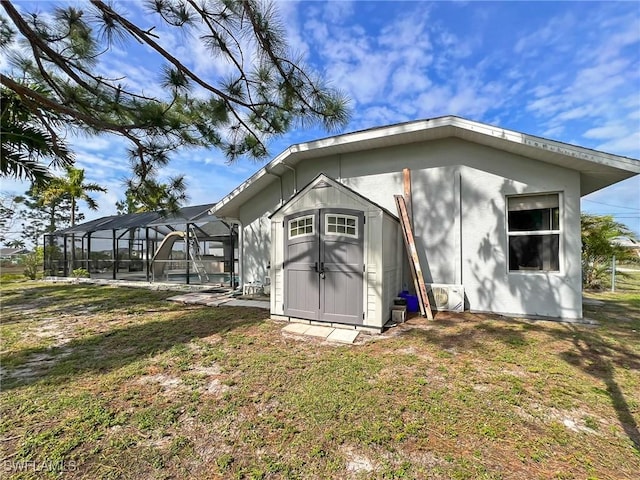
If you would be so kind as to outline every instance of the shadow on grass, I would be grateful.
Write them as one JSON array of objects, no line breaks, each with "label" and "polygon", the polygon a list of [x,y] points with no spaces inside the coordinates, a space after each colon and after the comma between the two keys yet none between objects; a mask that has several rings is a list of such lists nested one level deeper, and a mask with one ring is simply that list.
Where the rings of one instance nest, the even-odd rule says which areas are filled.
[{"label": "shadow on grass", "polygon": [[588,374],[604,382],[621,426],[639,453],[640,453],[640,430],[622,391],[615,379],[615,368],[626,368],[640,371],[640,356],[621,348],[613,347],[600,336],[591,332],[586,335],[574,327],[569,327],[572,331],[574,349],[561,353],[560,357],[568,363]]},{"label": "shadow on grass", "polygon": [[[61,347],[26,349],[1,356],[3,367],[14,366],[15,370],[9,370],[3,382],[3,391],[42,382],[46,384],[60,384],[85,373],[108,372],[125,366],[138,360],[164,352],[177,345],[185,344],[194,339],[207,337],[216,334],[223,334],[232,330],[261,322],[264,318],[264,310],[244,307],[230,307],[204,308],[196,310],[172,313],[170,319],[149,322],[112,330],[101,334],[73,340]],[[42,362],[43,356],[48,361]]]},{"label": "shadow on grass", "polygon": [[117,288],[117,295],[114,295],[114,287],[99,285],[62,285],[58,284],[48,285],[36,284],[38,285],[29,285],[23,290],[3,290],[2,295],[2,302],[3,324],[19,323],[32,320],[27,316],[23,315],[23,311],[36,309],[41,313],[54,317],[62,315],[82,313],[90,311],[94,313],[122,308],[129,310],[136,310],[147,311],[144,304],[135,302],[144,295],[145,303],[156,301],[160,302],[171,296],[178,295],[178,292],[144,290],[136,288]]},{"label": "shadow on grass", "polygon": [[[606,386],[606,390],[621,426],[636,449],[640,453],[640,430],[622,390],[615,379],[616,369],[640,371],[640,355],[623,344],[637,342],[640,321],[625,324],[606,320],[606,309],[614,311],[624,308],[614,301],[605,301],[603,323],[598,327],[553,323],[542,321],[526,322],[505,318],[495,322],[495,317],[477,316],[468,313],[458,319],[445,317],[436,318],[435,328],[427,330],[415,330],[411,333],[418,336],[423,340],[444,349],[453,348],[482,351],[487,347],[487,341],[497,341],[515,349],[531,344],[526,332],[539,332],[572,345],[570,349],[558,353],[557,356],[566,363],[603,382]],[[456,330],[451,333],[442,333],[448,330]],[[611,341],[611,337],[615,338],[616,342]]]}]

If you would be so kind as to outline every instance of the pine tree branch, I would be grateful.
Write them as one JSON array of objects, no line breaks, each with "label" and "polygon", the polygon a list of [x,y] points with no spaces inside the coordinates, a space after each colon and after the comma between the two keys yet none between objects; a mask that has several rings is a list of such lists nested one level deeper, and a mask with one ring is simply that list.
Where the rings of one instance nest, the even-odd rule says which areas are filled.
[{"label": "pine tree branch", "polygon": [[97,118],[61,104],[44,96],[24,85],[17,82],[0,72],[0,80],[3,85],[17,93],[33,101],[39,106],[43,106],[52,111],[60,114],[68,116],[97,130],[110,131],[121,134],[142,149],[143,145],[141,141],[129,132],[131,130],[144,128],[144,125],[134,125],[122,126],[114,123],[106,122]]},{"label": "pine tree branch", "polygon": [[[230,79],[216,84],[197,74],[190,64],[162,46],[154,26],[144,29],[119,12],[107,1],[91,0],[91,15],[76,8],[55,8],[52,21],[47,17],[20,13],[9,0],[0,0],[1,5],[30,50],[16,60],[28,84],[12,79],[10,74],[0,74],[1,84],[21,98],[33,122],[42,124],[53,140],[53,150],[57,149],[58,137],[55,133],[59,126],[86,130],[91,133],[106,132],[122,136],[131,142],[131,157],[134,173],[141,186],[152,180],[158,167],[167,161],[167,152],[185,145],[210,146],[223,149],[230,161],[246,153],[258,158],[267,154],[265,142],[271,135],[284,133],[295,120],[323,121],[328,128],[346,122],[346,103],[339,92],[325,87],[321,80],[314,81],[301,64],[288,57],[288,50],[268,5],[250,0],[224,0],[220,2],[193,0],[157,0],[149,7],[162,16],[163,25],[197,29],[200,41],[208,47],[213,57],[227,60],[233,71]],[[95,74],[95,62],[111,50],[115,35],[144,45],[166,64],[162,86],[171,88],[165,100],[163,94],[149,97],[135,86],[123,86],[116,80]],[[186,92],[193,84],[209,98],[189,97]],[[245,61],[249,50],[258,54],[246,66]],[[9,48],[10,42],[3,42],[2,47]]]},{"label": "pine tree branch", "polygon": [[252,111],[261,106],[267,106],[279,108],[279,106],[270,102],[254,103],[246,102],[235,96],[228,95],[219,89],[206,82],[193,72],[156,42],[152,39],[150,35],[131,22],[117,13],[102,1],[98,0],[91,0],[92,4],[99,9],[102,14],[107,16],[120,24],[135,37],[136,37],[151,47],[170,63],[201,87],[217,96],[225,103],[229,112],[249,135],[257,139],[262,148],[266,151],[266,147],[255,130],[246,123],[239,113],[237,107],[244,107]]},{"label": "pine tree branch", "polygon": [[232,102],[242,107],[251,108],[251,104],[244,102],[240,99],[228,95],[203,80],[155,41],[151,37],[148,32],[146,32],[125,18],[121,16],[103,2],[99,0],[90,0],[93,5],[103,13],[119,23],[132,35],[151,47],[176,68],[190,78],[201,87],[227,102],[230,109],[233,111]]},{"label": "pine tree branch", "polygon": [[[27,40],[33,48],[36,47],[48,56],[49,60],[55,64],[59,68],[79,85],[86,90],[95,95],[99,94],[98,90],[84,81],[73,69],[69,67],[70,59],[61,55],[49,46],[49,44],[45,41],[32,30],[12,4],[7,0],[0,0],[1,3],[8,15],[20,32]],[[34,51],[34,55],[37,59],[39,56]]]},{"label": "pine tree branch", "polygon": [[[241,3],[247,16],[251,23],[257,39],[262,48],[287,84],[291,87],[293,91],[297,92],[297,88],[289,81],[289,76],[280,63],[284,60],[276,56],[272,48],[271,42],[264,33],[263,29],[258,24],[250,1],[244,0]],[[323,112],[319,111],[307,101],[305,97],[301,95],[297,95],[298,100],[302,102],[310,111],[321,116]],[[292,70],[302,75],[310,85],[314,85],[314,83],[303,70],[298,68],[293,62],[287,62],[292,68]]]}]

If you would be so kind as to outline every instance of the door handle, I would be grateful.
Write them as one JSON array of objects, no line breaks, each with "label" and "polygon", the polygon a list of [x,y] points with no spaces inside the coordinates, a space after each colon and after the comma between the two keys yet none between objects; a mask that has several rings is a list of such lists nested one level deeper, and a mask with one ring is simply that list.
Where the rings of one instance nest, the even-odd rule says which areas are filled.
[{"label": "door handle", "polygon": [[318,267],[318,262],[315,262],[314,266],[314,270],[317,274],[319,272]]},{"label": "door handle", "polygon": [[325,279],[325,273],[324,266],[324,262],[321,262],[320,265],[320,277],[321,279]]}]

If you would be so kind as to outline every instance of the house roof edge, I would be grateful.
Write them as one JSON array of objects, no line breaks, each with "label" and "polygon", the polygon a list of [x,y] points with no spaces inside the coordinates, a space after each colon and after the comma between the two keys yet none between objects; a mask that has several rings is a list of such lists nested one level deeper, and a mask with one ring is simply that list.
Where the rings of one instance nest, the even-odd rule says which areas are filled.
[{"label": "house roof edge", "polygon": [[353,151],[375,148],[375,142],[385,139],[388,144],[390,136],[395,138],[394,146],[415,142],[414,134],[441,129],[443,135],[435,138],[456,137],[466,139],[480,144],[493,141],[505,145],[518,145],[544,156],[558,155],[604,166],[619,171],[630,172],[632,176],[640,173],[640,160],[629,157],[613,154],[503,128],[453,115],[448,115],[429,119],[423,119],[351,132],[291,145],[219,201],[209,212],[222,217],[229,216],[225,212],[231,213],[229,206],[240,195],[266,176],[275,176],[272,172],[274,168],[281,164],[287,165],[286,161],[300,161],[314,152],[323,155],[346,148]]}]

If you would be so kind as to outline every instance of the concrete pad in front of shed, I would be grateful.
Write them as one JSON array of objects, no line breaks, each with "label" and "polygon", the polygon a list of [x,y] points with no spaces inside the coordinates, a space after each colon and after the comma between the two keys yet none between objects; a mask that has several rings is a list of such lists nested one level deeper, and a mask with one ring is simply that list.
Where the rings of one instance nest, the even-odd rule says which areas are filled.
[{"label": "concrete pad in front of shed", "polygon": [[282,328],[282,332],[284,333],[303,336],[320,338],[330,342],[349,344],[353,344],[360,333],[355,330],[340,329],[327,326],[313,325],[297,323],[291,323]]},{"label": "concrete pad in front of shed", "polygon": [[310,325],[306,324],[295,323],[291,323],[286,326],[282,329],[283,332],[293,334],[303,335],[310,327]]},{"label": "concrete pad in front of shed", "polygon": [[331,332],[327,338],[327,341],[331,341],[335,342],[351,344],[355,341],[359,334],[359,332],[355,330],[349,330],[336,328]]},{"label": "concrete pad in front of shed", "polygon": [[305,335],[322,338],[326,339],[330,335],[334,329],[330,327],[320,326],[309,326],[307,330],[303,333]]}]

